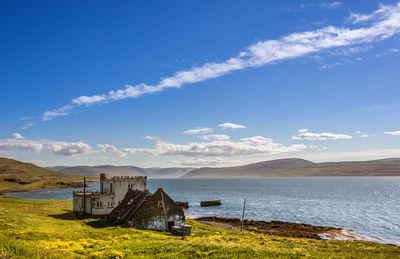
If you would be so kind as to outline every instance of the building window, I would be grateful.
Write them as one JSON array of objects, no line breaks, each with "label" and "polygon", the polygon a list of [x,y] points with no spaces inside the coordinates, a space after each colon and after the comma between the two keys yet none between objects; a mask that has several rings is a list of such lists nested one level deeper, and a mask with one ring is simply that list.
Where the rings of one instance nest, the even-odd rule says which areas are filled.
[{"label": "building window", "polygon": [[112,187],[112,183],[110,183],[110,190],[111,194],[113,191]]},{"label": "building window", "polygon": [[133,184],[128,184],[128,189],[133,189]]},{"label": "building window", "polygon": [[96,208],[102,208],[103,206],[102,207],[102,202],[96,202]]},{"label": "building window", "polygon": [[112,202],[108,202],[108,207],[113,207],[113,202],[111,201]]}]

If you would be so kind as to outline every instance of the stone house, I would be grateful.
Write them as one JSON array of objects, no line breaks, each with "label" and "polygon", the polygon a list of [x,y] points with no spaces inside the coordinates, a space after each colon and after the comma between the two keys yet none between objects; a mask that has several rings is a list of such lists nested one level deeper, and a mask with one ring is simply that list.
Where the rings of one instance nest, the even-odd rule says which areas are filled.
[{"label": "stone house", "polygon": [[137,176],[131,177],[125,176],[113,177],[109,178],[104,175],[106,174],[100,174],[100,191],[93,192],[89,191],[77,191],[73,192],[73,211],[77,213],[86,214],[96,216],[106,216],[121,202],[128,190],[146,191],[147,177],[145,176]]},{"label": "stone house", "polygon": [[148,191],[128,190],[124,198],[120,203],[107,217],[110,220],[126,224],[138,229],[146,229],[166,231],[171,230],[172,226],[179,226],[185,224],[185,217],[184,212],[160,187],[153,195]]}]

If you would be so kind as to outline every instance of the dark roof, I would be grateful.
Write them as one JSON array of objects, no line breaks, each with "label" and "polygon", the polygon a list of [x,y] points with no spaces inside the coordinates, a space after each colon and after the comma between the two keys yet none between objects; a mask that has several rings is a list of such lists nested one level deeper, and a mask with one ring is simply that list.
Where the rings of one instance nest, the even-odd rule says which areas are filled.
[{"label": "dark roof", "polygon": [[142,204],[151,194],[148,190],[144,191],[133,190],[129,189],[124,198],[118,205],[115,209],[111,211],[107,218],[111,220],[117,220],[127,222],[134,214],[137,210]]}]

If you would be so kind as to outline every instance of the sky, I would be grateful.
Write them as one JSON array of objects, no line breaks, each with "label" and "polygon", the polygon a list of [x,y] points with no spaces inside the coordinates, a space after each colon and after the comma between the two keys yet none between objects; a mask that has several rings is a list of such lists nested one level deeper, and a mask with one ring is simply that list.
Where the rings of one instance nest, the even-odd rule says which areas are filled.
[{"label": "sky", "polygon": [[400,89],[398,80],[400,69],[400,1],[208,1],[0,1],[0,83],[1,91],[0,114],[0,156],[21,160],[43,166],[68,165],[134,165],[144,167],[180,167],[231,166],[281,158],[297,157],[316,162],[362,160],[400,157]]}]

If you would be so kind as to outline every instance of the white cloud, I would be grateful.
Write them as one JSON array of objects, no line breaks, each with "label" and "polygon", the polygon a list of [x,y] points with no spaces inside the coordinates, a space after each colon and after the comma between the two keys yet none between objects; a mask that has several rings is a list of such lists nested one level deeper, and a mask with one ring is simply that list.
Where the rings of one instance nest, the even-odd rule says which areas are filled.
[{"label": "white cloud", "polygon": [[[279,39],[260,41],[250,46],[235,57],[232,57],[220,63],[212,62],[186,70],[177,72],[170,77],[162,78],[159,83],[153,86],[142,83],[134,86],[128,85],[123,89],[108,92],[107,94],[88,96],[81,96],[72,100],[71,104],[58,109],[47,111],[42,115],[42,120],[50,120],[55,117],[67,115],[75,108],[82,105],[88,106],[95,104],[106,103],[127,98],[137,98],[146,94],[150,94],[162,91],[168,88],[179,88],[186,84],[200,82],[222,76],[237,70],[240,70],[251,67],[257,67],[303,56],[310,54],[314,54],[328,49],[370,43],[387,39],[400,32],[400,2],[396,5],[390,6],[381,5],[378,10],[369,15],[352,14],[351,19],[354,23],[361,22],[370,22],[369,26],[356,28],[355,29],[330,26],[321,29],[290,34]],[[340,5],[340,2],[332,2],[329,6],[334,7]]]},{"label": "white cloud", "polygon": [[209,135],[199,136],[201,139],[206,140],[228,140],[231,138],[227,135],[223,134],[211,134]]},{"label": "white cloud", "polygon": [[47,149],[55,154],[67,156],[85,154],[89,153],[91,151],[91,147],[87,144],[83,142],[64,142],[60,141],[54,142],[55,141],[50,141],[48,142],[47,143]]},{"label": "white cloud", "polygon": [[309,129],[299,129],[298,132],[303,133],[309,131]]},{"label": "white cloud", "polygon": [[126,157],[126,153],[123,152],[116,147],[117,146],[106,144],[98,144],[97,146],[104,152],[113,153],[119,156],[120,157]]},{"label": "white cloud", "polygon": [[10,138],[6,139],[0,139],[0,150],[4,150],[15,149],[31,151],[37,154],[43,149],[43,145],[42,144],[35,141],[28,140],[24,139],[19,139]]},{"label": "white cloud", "polygon": [[396,136],[400,136],[400,131],[386,131],[385,134]]},{"label": "white cloud", "polygon": [[72,100],[71,102],[79,106],[82,105],[87,105],[87,106],[95,103],[99,103],[106,100],[106,95],[102,94],[104,95],[100,95],[88,96],[81,96]]},{"label": "white cloud", "polygon": [[369,14],[365,14],[351,13],[349,20],[353,22],[354,24],[358,23],[362,23],[370,21],[379,20],[386,20],[390,19],[393,14],[399,11],[398,9],[400,5],[400,4],[397,4],[397,6],[383,5],[381,3],[379,9]]},{"label": "white cloud", "polygon": [[218,125],[224,129],[239,129],[246,128],[246,126],[232,123],[226,122],[228,123],[223,123]]},{"label": "white cloud", "polygon": [[19,134],[15,132],[12,137],[4,139],[0,139],[0,150],[5,150],[14,149],[25,150],[33,152],[38,154],[45,148],[49,151],[55,154],[67,156],[90,153],[91,147],[87,144],[83,142],[66,142],[62,141],[42,140],[30,140],[26,139]]},{"label": "white cloud", "polygon": [[370,136],[367,134],[361,134],[360,137],[364,138],[368,138]]},{"label": "white cloud", "polygon": [[[149,154],[159,156],[175,156],[179,155],[189,157],[231,157],[238,156],[261,155],[274,155],[284,153],[296,152],[306,148],[306,146],[301,144],[297,144],[289,146],[285,146],[275,142],[271,139],[260,136],[254,136],[256,137],[244,138],[239,141],[223,141],[197,142],[182,145],[159,141],[153,149],[128,148],[118,149],[113,146],[108,151],[116,154],[126,156],[126,154],[141,153]],[[108,150],[103,147],[104,152]]]},{"label": "white cloud", "polygon": [[204,134],[213,132],[214,131],[210,128],[204,128],[198,127],[195,129],[187,130],[182,133],[186,135],[187,135]]},{"label": "white cloud", "polygon": [[159,137],[153,136],[145,136],[144,139],[149,140],[155,141],[159,141],[161,139]]},{"label": "white cloud", "polygon": [[345,139],[350,139],[353,137],[352,136],[344,134],[330,133],[324,132],[326,133],[314,133],[306,131],[303,129],[298,131],[298,135],[296,136],[292,136],[292,139],[297,140],[326,140]]},{"label": "white cloud", "polygon": [[23,139],[24,138],[21,134],[17,133],[15,133],[10,137],[13,139]]}]

